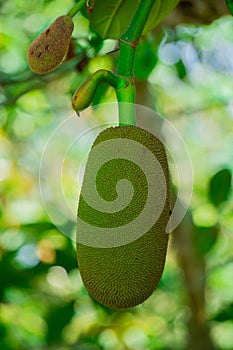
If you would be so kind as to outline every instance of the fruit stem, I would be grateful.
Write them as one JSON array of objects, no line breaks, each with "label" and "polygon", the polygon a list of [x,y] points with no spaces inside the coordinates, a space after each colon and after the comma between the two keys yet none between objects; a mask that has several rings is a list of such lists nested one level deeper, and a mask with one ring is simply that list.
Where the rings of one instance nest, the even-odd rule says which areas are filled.
[{"label": "fruit stem", "polygon": [[73,17],[77,14],[84,5],[86,2],[86,0],[81,0],[66,14],[72,18]]},{"label": "fruit stem", "polygon": [[137,45],[142,33],[152,8],[156,0],[141,0],[139,5],[135,13],[129,26],[125,32],[119,40],[119,45],[120,53],[117,70],[117,75],[123,76],[129,79],[130,82],[128,86],[116,91],[117,96],[119,105],[119,125],[136,125],[136,118],[135,105],[134,107],[136,93],[134,81],[134,58]]}]

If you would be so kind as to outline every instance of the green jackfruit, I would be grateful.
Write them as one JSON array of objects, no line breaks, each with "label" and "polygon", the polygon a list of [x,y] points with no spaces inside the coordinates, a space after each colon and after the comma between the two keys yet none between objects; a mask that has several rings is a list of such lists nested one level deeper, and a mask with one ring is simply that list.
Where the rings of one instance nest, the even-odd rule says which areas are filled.
[{"label": "green jackfruit", "polygon": [[92,297],[102,304],[111,308],[122,309],[133,307],[141,303],[151,295],[159,283],[164,267],[169,236],[165,231],[170,216],[169,189],[169,173],[167,159],[163,144],[152,134],[141,128],[132,126],[121,126],[107,129],[100,133],[93,145],[88,158],[79,200],[77,224],[77,254],[79,270],[84,284]]},{"label": "green jackfruit", "polygon": [[43,32],[35,39],[29,47],[27,55],[28,64],[33,71],[39,74],[45,74],[54,69],[61,64],[68,51],[70,42],[71,35],[73,30],[74,26],[73,22],[70,16],[66,15],[59,17]]}]

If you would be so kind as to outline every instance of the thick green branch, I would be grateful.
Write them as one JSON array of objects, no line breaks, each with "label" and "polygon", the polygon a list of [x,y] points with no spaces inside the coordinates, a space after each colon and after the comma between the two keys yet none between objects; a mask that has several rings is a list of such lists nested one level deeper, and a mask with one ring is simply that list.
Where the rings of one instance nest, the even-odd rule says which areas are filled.
[{"label": "thick green branch", "polygon": [[144,28],[149,16],[151,10],[156,0],[141,0],[141,1],[132,20],[125,33],[121,36],[120,41],[120,54],[118,67],[117,74],[122,75],[128,78],[133,78],[133,72],[134,56],[137,45]]},{"label": "thick green branch", "polygon": [[[156,0],[141,0],[139,5],[133,18],[130,24],[125,33],[121,36],[120,41],[120,52],[117,70],[117,74],[124,77],[130,79],[129,87],[117,92],[117,96],[119,104],[119,125],[136,125],[135,107],[134,109],[135,97],[136,92],[133,79],[134,75],[134,58],[135,52],[137,45],[146,23],[149,16],[151,10]],[[125,102],[132,104],[128,106]]]}]

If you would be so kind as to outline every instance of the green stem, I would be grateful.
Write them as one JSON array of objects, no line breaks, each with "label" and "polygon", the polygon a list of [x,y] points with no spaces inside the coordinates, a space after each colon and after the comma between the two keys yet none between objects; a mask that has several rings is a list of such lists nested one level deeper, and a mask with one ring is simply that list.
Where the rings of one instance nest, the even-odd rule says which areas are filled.
[{"label": "green stem", "polygon": [[227,6],[231,14],[233,15],[233,1],[231,0],[225,0]]},{"label": "green stem", "polygon": [[116,92],[118,103],[119,124],[120,125],[124,126],[125,125],[136,125],[136,121],[135,104],[134,106],[135,98],[135,88],[134,83],[129,83],[128,85],[116,90]]},{"label": "green stem", "polygon": [[84,5],[86,2],[86,0],[81,0],[66,14],[72,18],[73,17],[77,14]]},{"label": "green stem", "polygon": [[129,79],[129,85],[121,89],[116,91],[118,101],[119,105],[119,125],[136,125],[136,116],[134,102],[135,104],[135,96],[136,94],[133,77],[134,75],[134,60],[135,52],[137,45],[146,23],[149,16],[151,10],[156,0],[141,0],[139,5],[133,18],[130,24],[125,33],[121,36],[119,48],[120,48],[120,52],[117,71],[117,74]]}]

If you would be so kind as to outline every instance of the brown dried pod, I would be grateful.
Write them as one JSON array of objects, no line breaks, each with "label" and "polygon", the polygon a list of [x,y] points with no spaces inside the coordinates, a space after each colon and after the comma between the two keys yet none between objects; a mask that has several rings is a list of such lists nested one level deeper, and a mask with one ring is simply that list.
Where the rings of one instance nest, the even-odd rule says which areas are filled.
[{"label": "brown dried pod", "polygon": [[36,73],[40,74],[44,74],[54,69],[61,64],[67,53],[69,48],[70,40],[71,36],[74,26],[73,22],[70,16],[65,15],[59,17],[43,32],[35,39],[29,47],[27,57],[28,63],[31,69]]}]

